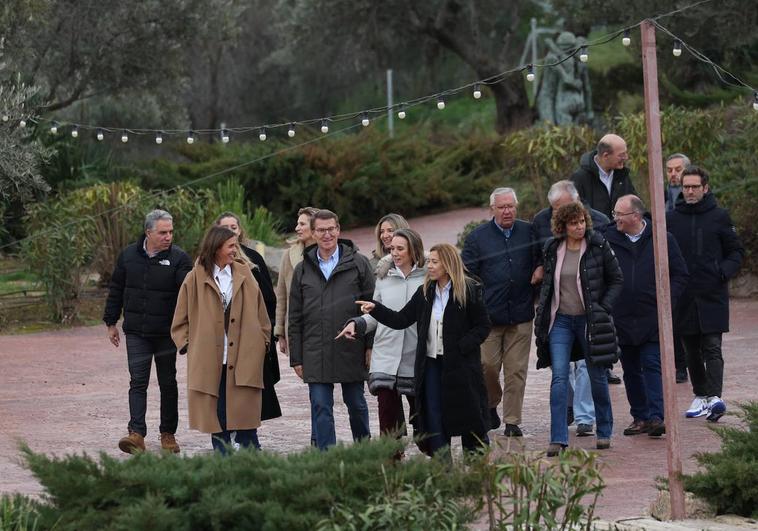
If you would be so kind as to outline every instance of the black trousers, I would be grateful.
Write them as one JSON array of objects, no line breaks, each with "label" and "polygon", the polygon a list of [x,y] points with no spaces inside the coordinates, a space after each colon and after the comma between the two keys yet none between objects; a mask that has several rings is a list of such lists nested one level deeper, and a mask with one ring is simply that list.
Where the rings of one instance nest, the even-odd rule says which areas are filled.
[{"label": "black trousers", "polygon": [[694,395],[707,397],[716,396],[721,397],[723,380],[722,334],[718,333],[697,335],[682,335],[682,340],[687,356],[687,365],[693,389]]},{"label": "black trousers", "polygon": [[147,404],[147,392],[153,359],[155,363],[160,392],[160,432],[175,434],[178,423],[178,390],[176,378],[176,347],[170,337],[143,337],[133,334],[126,334],[126,341],[128,364],[130,379],[129,399],[130,419],[128,426],[129,430],[145,436],[147,432],[145,420]]},{"label": "black trousers", "polygon": [[686,354],[682,340],[682,336],[678,334],[673,335],[675,358],[675,367],[677,371],[682,371],[687,369],[687,363]]}]

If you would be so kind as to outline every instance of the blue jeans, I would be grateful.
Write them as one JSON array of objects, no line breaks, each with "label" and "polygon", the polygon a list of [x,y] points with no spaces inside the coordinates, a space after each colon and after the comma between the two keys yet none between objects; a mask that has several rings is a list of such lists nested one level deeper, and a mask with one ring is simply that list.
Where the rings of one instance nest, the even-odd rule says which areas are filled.
[{"label": "blue jeans", "polygon": [[222,454],[226,454],[228,446],[232,445],[242,447],[253,447],[260,450],[260,445],[258,439],[256,429],[238,430],[227,431],[226,426],[227,426],[226,407],[226,382],[227,366],[223,364],[219,388],[219,395],[217,403],[217,415],[222,431],[211,435],[212,448]]},{"label": "blue jeans", "polygon": [[[316,445],[321,451],[336,444],[335,422],[333,413],[334,399],[333,395],[334,383],[309,383],[309,393],[312,412],[312,417],[315,421],[314,426]],[[363,382],[355,382],[341,383],[343,400],[348,409],[350,426],[354,441],[370,437],[368,407],[365,399]]]},{"label": "blue jeans", "polygon": [[595,412],[594,403],[592,399],[590,380],[585,360],[579,360],[571,364],[569,371],[569,383],[574,396],[571,400],[573,404],[574,417],[577,424],[595,425]]},{"label": "blue jeans", "polygon": [[[550,443],[568,445],[568,427],[566,423],[568,396],[568,377],[573,341],[578,341],[585,356],[588,351],[586,339],[586,315],[569,316],[558,313],[549,335],[552,376],[550,392],[551,424]],[[595,408],[597,439],[611,439],[613,425],[612,410],[605,368],[587,362],[586,366],[590,381],[591,393]]]},{"label": "blue jeans", "polygon": [[661,369],[660,348],[658,342],[649,342],[639,346],[621,345],[621,362],[623,370],[623,378],[630,407],[630,413],[635,421],[664,420],[664,407]]},{"label": "blue jeans", "polygon": [[[424,422],[423,430],[429,450],[433,454],[440,452],[449,454],[450,449],[451,437],[445,433],[443,424],[442,401],[442,372],[444,361],[444,357],[427,358],[424,371],[424,394],[423,398],[424,410],[423,418]],[[474,452],[489,444],[488,436],[486,432],[480,434],[468,433],[461,435],[462,448],[467,452]]]}]

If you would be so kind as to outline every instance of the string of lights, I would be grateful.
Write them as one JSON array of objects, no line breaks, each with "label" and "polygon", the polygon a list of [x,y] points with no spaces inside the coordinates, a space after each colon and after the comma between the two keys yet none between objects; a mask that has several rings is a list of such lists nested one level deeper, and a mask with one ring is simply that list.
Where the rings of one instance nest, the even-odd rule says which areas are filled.
[{"label": "string of lights", "polygon": [[[641,25],[640,21],[564,51],[564,55],[553,61],[522,65],[502,71],[494,75],[453,88],[393,104],[330,116],[268,124],[204,129],[183,129],[130,127],[126,128],[79,123],[57,120],[40,116],[26,116],[18,119],[18,127],[26,127],[31,124],[49,128],[50,134],[57,134],[63,130],[68,130],[73,138],[79,138],[84,131],[95,133],[96,140],[101,141],[108,135],[120,135],[121,143],[128,143],[131,137],[153,136],[156,144],[163,144],[165,137],[185,136],[187,144],[192,144],[201,136],[216,137],[223,143],[229,143],[233,135],[239,136],[257,132],[260,141],[266,141],[271,133],[285,128],[288,138],[294,138],[298,127],[318,126],[322,134],[329,134],[331,124],[360,119],[361,126],[368,127],[373,119],[388,112],[396,112],[399,119],[405,119],[410,109],[434,101],[438,109],[443,110],[451,97],[470,90],[473,97],[478,100],[482,97],[482,87],[494,85],[517,73],[522,73],[529,83],[536,79],[535,70],[556,67],[576,57],[583,63],[588,63],[591,48],[604,45],[619,38],[624,46],[631,46],[631,31]],[[673,39],[673,55],[679,57],[684,48],[696,59],[710,66],[723,84],[736,88],[752,90],[754,99],[753,106],[758,112],[758,91],[687,43],[657,21],[713,1],[701,0],[695,3],[651,18],[656,27]],[[8,122],[10,117],[7,112],[2,115],[2,121]]]}]

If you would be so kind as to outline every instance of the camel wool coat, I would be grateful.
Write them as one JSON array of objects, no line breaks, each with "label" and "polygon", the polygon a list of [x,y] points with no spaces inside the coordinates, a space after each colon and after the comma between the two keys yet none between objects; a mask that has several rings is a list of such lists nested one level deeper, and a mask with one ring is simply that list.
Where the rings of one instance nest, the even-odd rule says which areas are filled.
[{"label": "camel wool coat", "polygon": [[[198,263],[186,277],[180,289],[171,330],[172,337],[180,352],[187,354],[189,427],[205,433],[217,433],[222,431],[218,420],[217,407],[224,349],[224,313],[220,291],[215,281]],[[226,396],[227,431],[256,428],[260,426],[263,382],[263,364],[270,339],[271,325],[261,291],[248,266],[239,260],[231,264],[233,285],[228,333]]]}]

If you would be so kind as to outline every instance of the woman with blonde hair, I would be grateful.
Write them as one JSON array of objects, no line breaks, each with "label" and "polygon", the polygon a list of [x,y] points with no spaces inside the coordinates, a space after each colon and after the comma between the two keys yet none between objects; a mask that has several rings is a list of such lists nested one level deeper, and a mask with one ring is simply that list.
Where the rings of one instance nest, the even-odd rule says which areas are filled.
[{"label": "woman with blonde hair", "polygon": [[404,329],[416,323],[418,337],[414,370],[419,428],[426,440],[429,454],[448,453],[451,437],[461,435],[464,451],[474,451],[488,443],[489,411],[480,358],[480,345],[488,336],[491,326],[487,311],[483,301],[483,289],[479,282],[465,276],[463,264],[456,248],[448,244],[437,244],[430,249],[425,280],[405,306],[400,311],[393,311],[377,301],[357,301],[363,312],[369,314],[380,323],[395,329]]},{"label": "woman with blonde hair", "polygon": [[395,213],[388,213],[380,219],[375,228],[376,246],[372,253],[372,257],[369,262],[374,270],[378,265],[381,259],[390,253],[390,248],[394,232],[399,229],[406,229],[410,228],[409,224],[403,216]]},{"label": "woman with blonde hair", "polygon": [[[276,298],[268,267],[262,255],[247,245],[248,239],[239,216],[233,212],[225,211],[216,218],[214,225],[228,228],[236,234],[238,246],[237,258],[246,262],[251,269],[253,276],[258,283],[266,306],[267,313],[273,327],[275,323]],[[273,334],[269,342],[269,348],[264,363],[264,387],[262,400],[261,421],[281,417],[282,413],[274,385],[280,380],[280,371]],[[256,433],[254,439],[255,446],[260,449],[260,444]]]},{"label": "woman with blonde hair", "polygon": [[214,225],[207,232],[201,244],[198,258],[194,267],[181,286],[171,329],[171,335],[181,354],[187,354],[187,373],[189,416],[190,428],[211,434],[212,447],[223,454],[228,445],[247,447],[255,445],[254,431],[260,425],[263,384],[263,366],[270,339],[271,328],[262,294],[248,264],[237,260],[237,235],[229,229]]},{"label": "woman with blonde hair", "polygon": [[304,207],[299,209],[295,229],[296,237],[292,245],[282,257],[279,269],[279,274],[275,292],[276,296],[276,323],[274,327],[274,335],[277,339],[279,347],[283,354],[288,354],[287,336],[288,324],[288,306],[289,296],[294,269],[303,259],[304,249],[316,243],[311,228],[311,221],[318,209],[314,207]]}]

